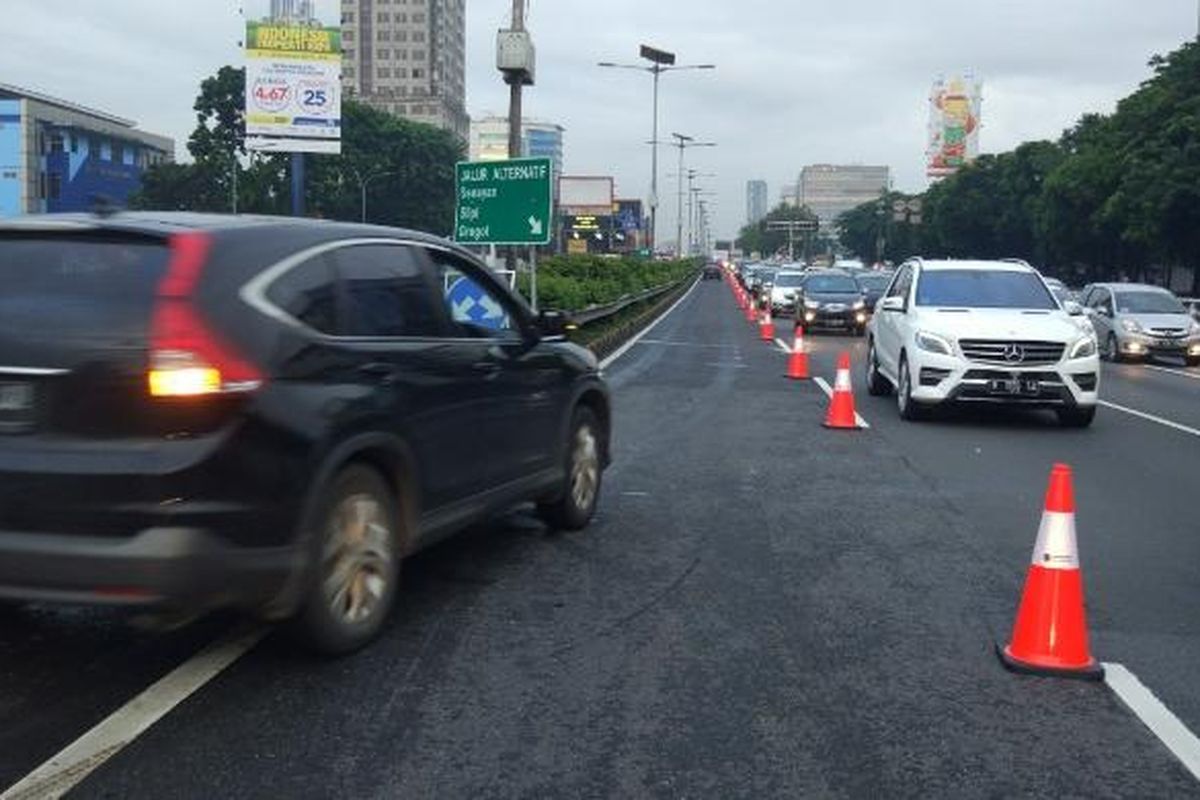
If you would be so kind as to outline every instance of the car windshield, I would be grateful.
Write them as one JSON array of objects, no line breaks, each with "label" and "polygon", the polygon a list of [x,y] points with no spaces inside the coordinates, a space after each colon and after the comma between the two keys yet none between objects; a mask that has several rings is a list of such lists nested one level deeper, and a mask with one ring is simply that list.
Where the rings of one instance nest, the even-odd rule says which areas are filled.
[{"label": "car windshield", "polygon": [[774,286],[787,288],[801,286],[804,276],[799,273],[780,273],[775,276]]},{"label": "car windshield", "polygon": [[1180,300],[1167,292],[1146,290],[1148,291],[1119,291],[1115,293],[1117,311],[1121,313],[1172,314],[1182,314],[1186,312]]},{"label": "car windshield", "polygon": [[885,289],[891,281],[892,275],[888,274],[866,274],[860,275],[855,278],[858,283],[864,290],[877,291],[881,291]]},{"label": "car windshield", "polygon": [[804,283],[805,291],[812,293],[840,293],[851,294],[860,293],[859,285],[854,279],[848,276],[836,275],[815,275],[809,277]]},{"label": "car windshield", "polygon": [[1059,306],[1035,273],[1011,270],[947,269],[943,270],[928,270],[922,273],[917,288],[915,305],[922,306],[972,308],[1005,308],[1043,310],[1055,310]]}]

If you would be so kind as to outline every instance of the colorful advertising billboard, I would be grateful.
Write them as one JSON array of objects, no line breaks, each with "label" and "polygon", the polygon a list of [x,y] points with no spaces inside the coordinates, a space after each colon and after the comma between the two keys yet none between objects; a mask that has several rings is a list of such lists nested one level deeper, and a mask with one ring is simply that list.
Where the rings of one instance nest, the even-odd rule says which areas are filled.
[{"label": "colorful advertising billboard", "polygon": [[246,146],[250,151],[340,153],[341,101],[341,14],[338,0],[245,0],[246,22]]},{"label": "colorful advertising billboard", "polygon": [[981,83],[971,76],[956,76],[948,79],[940,79],[934,83],[930,98],[929,144],[927,154],[927,176],[932,177],[943,177],[955,173],[962,167],[973,162],[978,154],[978,136],[981,107]]}]

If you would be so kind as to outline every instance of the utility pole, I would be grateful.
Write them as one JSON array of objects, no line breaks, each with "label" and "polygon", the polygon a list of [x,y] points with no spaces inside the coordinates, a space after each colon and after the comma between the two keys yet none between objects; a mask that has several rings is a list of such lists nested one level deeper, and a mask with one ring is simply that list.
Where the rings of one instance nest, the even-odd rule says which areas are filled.
[{"label": "utility pole", "polygon": [[[510,86],[508,153],[510,159],[520,158],[522,154],[522,91],[525,84],[525,75],[513,72],[504,75]],[[510,31],[514,33],[524,33],[525,0],[513,0],[512,9],[512,19]]]},{"label": "utility pole", "polygon": [[[522,94],[523,86],[534,84],[535,62],[535,52],[531,37],[525,28],[526,0],[513,0],[511,25],[510,29],[497,31],[497,68],[502,72],[504,81],[510,86],[508,153],[510,160],[522,157]],[[536,311],[536,263],[531,259],[531,304]],[[506,260],[508,269],[515,272],[517,261],[516,247],[508,251]]]}]

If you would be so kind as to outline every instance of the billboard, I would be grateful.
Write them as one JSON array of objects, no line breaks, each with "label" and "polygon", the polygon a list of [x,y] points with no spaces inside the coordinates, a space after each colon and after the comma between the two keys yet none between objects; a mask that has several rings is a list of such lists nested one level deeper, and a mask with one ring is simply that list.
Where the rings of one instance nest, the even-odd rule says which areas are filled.
[{"label": "billboard", "polygon": [[559,181],[559,196],[560,212],[565,215],[582,215],[607,216],[613,214],[613,177],[560,176]]},{"label": "billboard", "polygon": [[341,103],[341,12],[338,0],[245,0],[246,24],[245,48],[246,70],[245,112],[247,149],[272,152],[340,153]]},{"label": "billboard", "polygon": [[955,173],[962,167],[973,162],[978,154],[978,136],[981,108],[981,83],[969,75],[935,81],[930,97],[929,141],[927,153],[927,176],[942,177]]}]

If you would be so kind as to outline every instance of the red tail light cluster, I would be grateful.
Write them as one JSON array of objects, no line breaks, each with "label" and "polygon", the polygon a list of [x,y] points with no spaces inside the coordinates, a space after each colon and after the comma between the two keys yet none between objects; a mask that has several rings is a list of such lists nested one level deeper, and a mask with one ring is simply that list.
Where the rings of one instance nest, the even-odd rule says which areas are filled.
[{"label": "red tail light cluster", "polygon": [[220,338],[203,318],[193,303],[193,294],[209,253],[211,241],[203,232],[174,235],[170,241],[171,254],[166,273],[159,284],[151,323],[148,386],[151,395],[157,397],[183,397],[252,391],[262,385],[262,373]]}]

